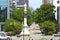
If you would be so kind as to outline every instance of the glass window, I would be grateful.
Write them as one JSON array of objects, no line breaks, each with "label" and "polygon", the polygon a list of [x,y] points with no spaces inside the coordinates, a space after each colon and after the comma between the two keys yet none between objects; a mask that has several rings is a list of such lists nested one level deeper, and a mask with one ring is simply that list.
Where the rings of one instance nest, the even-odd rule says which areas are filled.
[{"label": "glass window", "polygon": [[7,16],[7,10],[8,0],[0,0],[0,22],[4,22],[6,20]]}]

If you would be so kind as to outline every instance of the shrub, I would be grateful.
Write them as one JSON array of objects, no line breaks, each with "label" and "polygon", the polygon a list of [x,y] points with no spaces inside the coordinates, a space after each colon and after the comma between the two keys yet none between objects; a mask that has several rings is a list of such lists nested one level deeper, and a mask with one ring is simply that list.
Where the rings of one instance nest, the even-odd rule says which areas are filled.
[{"label": "shrub", "polygon": [[57,25],[53,22],[49,21],[46,21],[40,24],[41,29],[44,29],[44,34],[47,35],[51,35],[55,32],[56,28],[55,26]]}]

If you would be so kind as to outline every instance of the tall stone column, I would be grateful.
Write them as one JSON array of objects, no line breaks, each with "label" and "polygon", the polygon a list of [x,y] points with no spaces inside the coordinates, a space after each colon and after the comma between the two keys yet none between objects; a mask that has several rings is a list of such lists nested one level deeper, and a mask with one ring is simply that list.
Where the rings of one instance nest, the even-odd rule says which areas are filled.
[{"label": "tall stone column", "polygon": [[27,20],[27,4],[25,2],[24,7],[24,24],[22,30],[20,34],[21,38],[20,36],[21,40],[29,40],[30,36],[29,38],[30,34],[30,33],[28,29]]}]

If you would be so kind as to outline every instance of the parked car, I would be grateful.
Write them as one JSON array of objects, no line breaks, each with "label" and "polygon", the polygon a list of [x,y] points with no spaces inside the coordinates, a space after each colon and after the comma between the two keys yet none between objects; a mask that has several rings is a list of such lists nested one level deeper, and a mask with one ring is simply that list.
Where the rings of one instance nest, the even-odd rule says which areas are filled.
[{"label": "parked car", "polygon": [[0,40],[10,40],[10,36],[7,36],[5,32],[0,32]]}]

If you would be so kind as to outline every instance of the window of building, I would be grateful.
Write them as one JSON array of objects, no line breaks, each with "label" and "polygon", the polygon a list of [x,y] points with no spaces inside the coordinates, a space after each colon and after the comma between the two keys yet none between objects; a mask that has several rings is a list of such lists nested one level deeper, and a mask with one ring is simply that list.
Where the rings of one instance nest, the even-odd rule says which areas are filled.
[{"label": "window of building", "polygon": [[58,29],[60,32],[60,7],[57,7],[57,15],[58,25]]},{"label": "window of building", "polygon": [[7,18],[7,7],[8,3],[7,5],[8,1],[9,0],[0,0],[0,22],[5,22],[5,21]]}]

